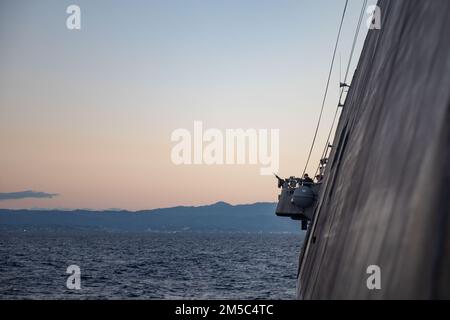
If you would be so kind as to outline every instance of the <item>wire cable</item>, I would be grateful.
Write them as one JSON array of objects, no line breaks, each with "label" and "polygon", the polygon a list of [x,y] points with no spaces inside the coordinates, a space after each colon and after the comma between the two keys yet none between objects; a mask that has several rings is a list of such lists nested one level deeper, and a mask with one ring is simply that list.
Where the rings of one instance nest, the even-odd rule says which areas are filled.
[{"label": "wire cable", "polygon": [[[361,26],[368,0],[364,0],[360,14],[360,15],[353,40],[352,46],[349,58],[343,83],[346,84],[348,78],[349,72],[357,42],[360,31]],[[321,158],[322,160],[326,156],[327,150],[329,146],[332,132],[338,115],[339,109],[344,92],[345,87],[342,87],[339,98],[339,103],[336,109],[332,123],[327,138],[325,146],[322,153]],[[315,177],[318,173],[320,168],[320,163],[315,172]]]},{"label": "wire cable", "polygon": [[323,99],[320,113],[315,132],[309,153],[302,176],[303,177],[307,169],[317,137],[318,132],[322,118],[324,108],[328,92],[330,81],[335,60],[337,50],[341,34],[342,28],[346,13],[348,4],[348,0],[346,0],[344,7],[342,16],[337,37],[333,54],[329,72],[327,82]]}]

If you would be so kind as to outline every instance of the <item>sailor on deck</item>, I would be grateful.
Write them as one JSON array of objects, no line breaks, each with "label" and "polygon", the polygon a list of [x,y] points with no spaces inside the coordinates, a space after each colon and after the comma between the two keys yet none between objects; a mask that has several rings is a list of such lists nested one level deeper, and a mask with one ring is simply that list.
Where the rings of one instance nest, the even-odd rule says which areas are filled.
[{"label": "sailor on deck", "polygon": [[306,185],[310,185],[314,183],[314,182],[309,176],[307,173],[305,173],[303,179],[303,183],[308,184]]}]

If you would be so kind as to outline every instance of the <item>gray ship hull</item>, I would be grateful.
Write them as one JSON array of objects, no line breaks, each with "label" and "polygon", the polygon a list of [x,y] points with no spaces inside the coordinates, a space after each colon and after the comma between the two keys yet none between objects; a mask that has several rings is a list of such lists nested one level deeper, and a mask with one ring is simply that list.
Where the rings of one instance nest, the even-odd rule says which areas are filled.
[{"label": "gray ship hull", "polygon": [[[417,299],[450,298],[450,34],[450,0],[381,0],[382,30],[370,30],[341,116],[313,222],[301,255],[297,291],[299,299]],[[372,265],[380,266],[381,289],[369,289],[366,282],[370,275],[367,268]]]}]

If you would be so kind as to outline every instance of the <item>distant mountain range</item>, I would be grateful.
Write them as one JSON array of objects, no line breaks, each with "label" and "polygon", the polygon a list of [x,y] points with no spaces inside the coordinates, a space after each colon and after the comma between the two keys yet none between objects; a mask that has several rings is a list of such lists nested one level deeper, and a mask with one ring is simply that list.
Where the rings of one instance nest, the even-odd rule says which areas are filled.
[{"label": "distant mountain range", "polygon": [[300,232],[298,223],[288,219],[275,216],[276,203],[259,203],[247,205],[231,205],[224,202],[219,202],[211,205],[196,207],[177,207],[160,209],[137,211],[136,212],[111,210],[104,211],[78,210],[69,211],[65,210],[44,210],[40,209],[20,210],[0,209],[0,229],[15,230],[96,230],[133,232],[150,231],[187,231],[222,232]]}]

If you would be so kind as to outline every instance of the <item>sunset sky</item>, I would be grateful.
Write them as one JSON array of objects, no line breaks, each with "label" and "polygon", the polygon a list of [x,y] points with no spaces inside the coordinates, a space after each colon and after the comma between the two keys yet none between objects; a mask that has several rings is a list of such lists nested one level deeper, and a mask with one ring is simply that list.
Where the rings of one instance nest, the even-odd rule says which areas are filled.
[{"label": "sunset sky", "polygon": [[[276,179],[260,175],[260,165],[175,165],[171,160],[171,133],[180,127],[193,131],[194,121],[202,121],[205,129],[280,129],[280,176],[301,175],[314,133],[344,0],[244,0],[68,1],[0,0],[0,194],[30,190],[59,195],[46,197],[0,200],[0,208],[89,208],[96,209],[119,208],[134,210],[181,205],[200,205],[223,201],[235,204],[277,200]],[[314,174],[338,100],[339,53],[325,112],[309,172]],[[361,6],[363,0],[350,0],[339,50],[344,72]],[[66,7],[76,3],[81,9],[81,31],[66,29]],[[364,20],[353,65],[354,70],[367,30]]]}]

